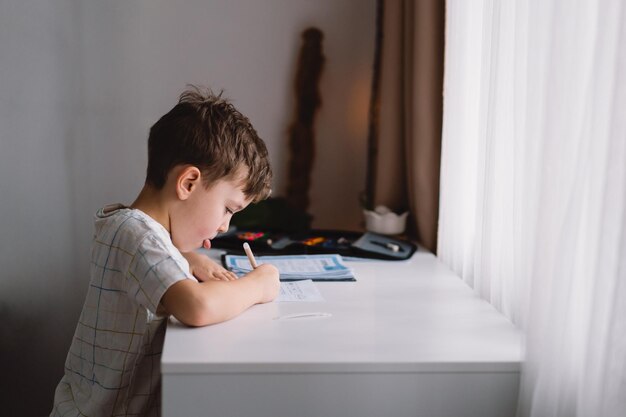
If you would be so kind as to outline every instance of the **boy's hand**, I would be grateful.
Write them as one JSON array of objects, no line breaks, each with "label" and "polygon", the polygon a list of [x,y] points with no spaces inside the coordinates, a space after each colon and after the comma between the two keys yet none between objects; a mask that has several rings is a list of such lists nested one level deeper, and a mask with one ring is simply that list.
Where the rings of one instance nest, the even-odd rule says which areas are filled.
[{"label": "boy's hand", "polygon": [[207,256],[196,252],[189,252],[185,253],[182,253],[189,263],[190,267],[190,271],[200,282],[211,280],[231,281],[237,279],[237,275],[232,272],[227,270]]},{"label": "boy's hand", "polygon": [[260,282],[262,291],[260,303],[266,303],[272,301],[278,296],[280,288],[279,272],[277,268],[270,264],[261,264],[245,276],[256,279]]}]

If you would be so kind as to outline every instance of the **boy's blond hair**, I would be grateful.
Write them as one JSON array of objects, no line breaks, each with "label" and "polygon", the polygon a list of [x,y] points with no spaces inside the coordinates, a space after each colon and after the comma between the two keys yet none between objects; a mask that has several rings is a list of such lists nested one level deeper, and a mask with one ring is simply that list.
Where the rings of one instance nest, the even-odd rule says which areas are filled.
[{"label": "boy's blond hair", "polygon": [[178,104],[154,124],[150,130],[148,145],[148,163],[146,183],[158,189],[163,188],[170,170],[180,164],[192,164],[202,171],[203,183],[208,189],[215,181],[222,179],[234,179],[241,167],[247,168],[247,175],[242,181],[244,195],[254,201],[259,201],[269,196],[272,173],[265,144],[260,138],[247,117],[243,115],[227,100],[213,93],[210,89],[192,86],[182,93]]}]

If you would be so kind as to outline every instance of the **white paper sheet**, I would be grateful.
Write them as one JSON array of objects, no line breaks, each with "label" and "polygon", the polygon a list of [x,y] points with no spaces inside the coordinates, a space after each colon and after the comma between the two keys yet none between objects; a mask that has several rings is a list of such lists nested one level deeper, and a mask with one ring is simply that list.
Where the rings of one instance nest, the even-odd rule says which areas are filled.
[{"label": "white paper sheet", "polygon": [[298,280],[300,281],[281,282],[279,295],[275,300],[275,302],[317,302],[324,301],[324,299],[316,286],[312,280]]}]

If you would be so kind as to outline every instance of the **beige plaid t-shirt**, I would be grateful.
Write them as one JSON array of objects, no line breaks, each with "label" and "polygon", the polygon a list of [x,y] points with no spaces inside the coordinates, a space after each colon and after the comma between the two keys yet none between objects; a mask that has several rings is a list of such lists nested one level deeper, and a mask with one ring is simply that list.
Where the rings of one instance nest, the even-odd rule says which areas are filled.
[{"label": "beige plaid t-shirt", "polygon": [[55,392],[54,408],[50,416],[160,416],[160,363],[167,317],[160,314],[159,303],[166,290],[177,281],[194,277],[190,274],[188,262],[174,246],[165,228],[143,212],[118,205],[104,207],[96,213],[90,272],[91,278],[87,295],[65,364],[65,373]]}]

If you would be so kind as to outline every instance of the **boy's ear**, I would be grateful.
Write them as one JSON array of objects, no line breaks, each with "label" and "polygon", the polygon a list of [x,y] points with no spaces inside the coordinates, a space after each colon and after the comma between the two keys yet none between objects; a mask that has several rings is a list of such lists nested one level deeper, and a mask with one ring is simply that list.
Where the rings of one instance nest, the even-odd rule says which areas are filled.
[{"label": "boy's ear", "polygon": [[193,166],[187,166],[180,172],[177,178],[176,185],[176,194],[180,200],[184,200],[188,199],[192,192],[197,188],[201,186],[201,172],[197,167]]}]

